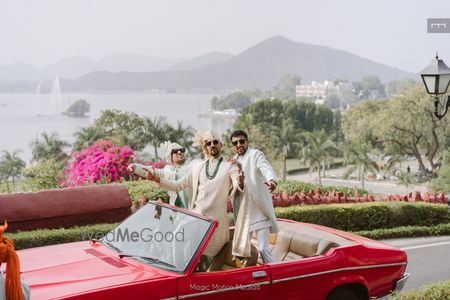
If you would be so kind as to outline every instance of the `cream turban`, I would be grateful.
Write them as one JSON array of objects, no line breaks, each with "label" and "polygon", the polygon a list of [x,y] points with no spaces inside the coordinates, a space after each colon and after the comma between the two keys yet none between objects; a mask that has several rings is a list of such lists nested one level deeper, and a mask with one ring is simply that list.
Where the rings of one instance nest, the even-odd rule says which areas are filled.
[{"label": "cream turban", "polygon": [[209,130],[205,132],[199,131],[196,132],[193,138],[193,146],[204,146],[205,143],[209,141],[216,140],[218,140],[222,145],[223,143],[220,136],[221,135],[219,135],[212,131]]},{"label": "cream turban", "polygon": [[206,146],[206,142],[216,140],[223,144],[223,143],[220,136],[214,132],[210,130],[209,130],[205,132],[200,131],[196,131],[193,138],[193,145],[194,147],[201,146],[203,151],[203,153],[207,158]]},{"label": "cream turban", "polygon": [[166,161],[170,164],[172,164],[173,163],[172,158],[172,150],[177,149],[181,149],[185,147],[183,147],[177,143],[172,143],[168,145],[166,151]]}]

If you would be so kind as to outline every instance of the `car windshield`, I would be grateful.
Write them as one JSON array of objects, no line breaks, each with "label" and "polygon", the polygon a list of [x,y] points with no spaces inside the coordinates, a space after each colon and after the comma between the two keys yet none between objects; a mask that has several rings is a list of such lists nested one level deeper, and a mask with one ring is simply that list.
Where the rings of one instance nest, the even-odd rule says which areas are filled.
[{"label": "car windshield", "polygon": [[213,221],[191,215],[180,210],[156,203],[148,203],[113,230],[106,234],[100,241],[102,243],[117,251],[120,257],[131,257],[158,267],[181,273],[185,272],[198,250],[202,242],[205,238],[212,227]]}]

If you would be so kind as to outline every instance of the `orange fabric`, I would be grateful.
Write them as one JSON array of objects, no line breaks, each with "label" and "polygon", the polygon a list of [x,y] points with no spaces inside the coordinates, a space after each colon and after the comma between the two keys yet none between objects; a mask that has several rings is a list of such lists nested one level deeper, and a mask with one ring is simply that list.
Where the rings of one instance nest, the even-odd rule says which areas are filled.
[{"label": "orange fabric", "polygon": [[6,263],[6,273],[5,280],[6,300],[23,300],[23,296],[20,277],[20,265],[18,257],[14,249],[14,245],[11,240],[3,236],[4,230],[5,232],[8,226],[6,220],[4,225],[0,227],[0,266],[2,263]]}]

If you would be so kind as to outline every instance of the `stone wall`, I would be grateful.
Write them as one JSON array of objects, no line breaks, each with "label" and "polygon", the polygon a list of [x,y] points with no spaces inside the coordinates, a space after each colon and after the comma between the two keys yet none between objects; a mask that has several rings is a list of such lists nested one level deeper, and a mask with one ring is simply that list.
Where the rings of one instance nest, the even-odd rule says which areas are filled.
[{"label": "stone wall", "polygon": [[118,222],[123,220],[130,215],[131,200],[127,188],[119,184],[103,185],[47,190],[37,192],[25,193],[0,194],[0,223],[7,219],[8,225],[8,232],[20,230],[32,230],[40,228],[56,228],[99,223],[107,223]]}]

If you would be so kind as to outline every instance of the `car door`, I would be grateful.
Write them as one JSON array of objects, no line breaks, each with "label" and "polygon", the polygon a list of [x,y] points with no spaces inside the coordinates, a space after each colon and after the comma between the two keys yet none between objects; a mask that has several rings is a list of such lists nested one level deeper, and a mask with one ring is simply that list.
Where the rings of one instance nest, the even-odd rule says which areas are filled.
[{"label": "car door", "polygon": [[324,282],[327,280],[334,280],[331,278],[335,275],[324,270],[329,270],[331,261],[328,257],[322,256],[318,256],[316,257],[305,258],[297,260],[272,263],[269,265],[271,273],[271,288],[270,299],[320,299],[319,292],[323,287]]},{"label": "car door", "polygon": [[245,298],[246,300],[257,299],[268,299],[270,288],[270,271],[268,265],[263,265],[223,271],[193,273],[189,276],[183,277],[178,280],[178,295],[179,299],[195,298],[196,299],[225,299],[227,300],[239,298]]}]

